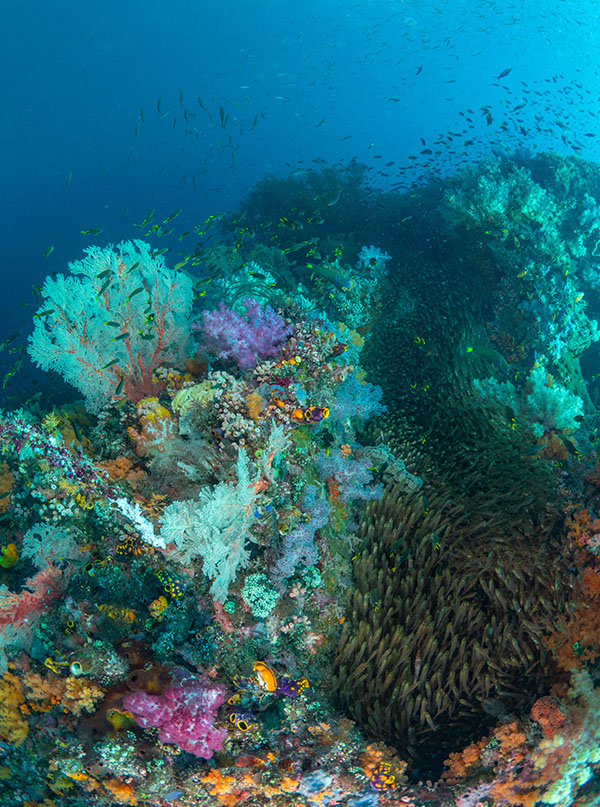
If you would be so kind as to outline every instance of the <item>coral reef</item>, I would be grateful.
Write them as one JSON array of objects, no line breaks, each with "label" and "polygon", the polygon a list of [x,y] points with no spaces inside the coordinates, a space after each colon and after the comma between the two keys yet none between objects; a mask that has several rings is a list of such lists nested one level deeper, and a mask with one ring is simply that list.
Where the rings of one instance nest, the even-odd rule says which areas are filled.
[{"label": "coral reef", "polygon": [[600,224],[600,184],[592,165],[555,155],[494,157],[405,194],[367,187],[365,167],[356,163],[259,181],[239,210],[198,224],[196,245],[171,269],[150,241],[89,248],[84,258],[45,280],[29,346],[35,363],[59,374],[86,402],[64,404],[57,393],[24,395],[21,408],[0,415],[0,803],[68,807],[88,805],[302,807],[530,807],[595,804],[600,782],[600,500],[597,253]]}]

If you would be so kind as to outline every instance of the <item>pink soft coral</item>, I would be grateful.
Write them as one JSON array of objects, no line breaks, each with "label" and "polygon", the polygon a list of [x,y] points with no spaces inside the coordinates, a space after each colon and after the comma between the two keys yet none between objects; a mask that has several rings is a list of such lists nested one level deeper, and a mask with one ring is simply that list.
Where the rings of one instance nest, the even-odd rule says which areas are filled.
[{"label": "pink soft coral", "polygon": [[179,681],[159,696],[140,691],[127,695],[123,699],[123,707],[134,714],[139,725],[145,728],[149,726],[160,728],[159,737],[162,743],[173,743],[183,750],[205,759],[211,758],[215,750],[220,750],[227,733],[226,729],[216,729],[214,725],[217,709],[225,700],[225,688],[220,685],[208,685],[199,678],[180,676]]}]

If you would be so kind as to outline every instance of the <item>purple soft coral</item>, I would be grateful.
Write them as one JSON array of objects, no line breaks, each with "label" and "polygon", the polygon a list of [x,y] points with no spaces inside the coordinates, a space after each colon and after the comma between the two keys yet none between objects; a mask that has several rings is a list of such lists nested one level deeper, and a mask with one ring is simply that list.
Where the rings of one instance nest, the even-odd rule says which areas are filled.
[{"label": "purple soft coral", "polygon": [[181,749],[204,759],[210,759],[215,750],[220,750],[227,733],[226,729],[215,729],[214,725],[217,708],[225,701],[225,688],[219,685],[208,686],[198,678],[188,677],[167,689],[159,696],[140,691],[127,695],[123,699],[123,707],[134,714],[139,725],[145,728],[150,726],[160,728],[159,737],[162,742],[175,744]]},{"label": "purple soft coral", "polygon": [[264,308],[254,298],[245,298],[242,302],[247,314],[243,317],[220,302],[218,309],[203,312],[203,318],[192,325],[192,329],[202,331],[202,348],[214,353],[221,359],[232,359],[244,370],[255,367],[259,360],[278,355],[281,343],[291,334],[292,328],[268,304]]}]

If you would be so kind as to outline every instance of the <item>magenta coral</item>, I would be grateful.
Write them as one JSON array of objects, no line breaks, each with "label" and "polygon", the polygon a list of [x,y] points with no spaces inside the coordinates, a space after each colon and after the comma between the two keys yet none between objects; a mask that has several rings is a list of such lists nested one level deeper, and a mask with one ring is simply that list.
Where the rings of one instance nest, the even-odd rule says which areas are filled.
[{"label": "magenta coral", "polygon": [[159,728],[159,739],[164,743],[173,743],[181,749],[204,759],[211,758],[214,751],[220,750],[227,733],[226,729],[215,729],[216,709],[225,701],[225,688],[220,685],[207,686],[200,678],[188,677],[181,678],[177,684],[169,688],[160,696],[149,694],[141,690],[123,697],[123,707],[134,714],[139,725],[145,728],[150,726]]},{"label": "magenta coral", "polygon": [[230,359],[236,362],[243,370],[255,367],[259,360],[277,355],[281,344],[290,334],[293,329],[268,305],[262,307],[254,298],[246,298],[241,302],[246,311],[245,316],[241,316],[221,302],[216,310],[203,312],[203,319],[192,324],[192,329],[202,332],[202,347],[210,352],[214,353],[221,359]]}]

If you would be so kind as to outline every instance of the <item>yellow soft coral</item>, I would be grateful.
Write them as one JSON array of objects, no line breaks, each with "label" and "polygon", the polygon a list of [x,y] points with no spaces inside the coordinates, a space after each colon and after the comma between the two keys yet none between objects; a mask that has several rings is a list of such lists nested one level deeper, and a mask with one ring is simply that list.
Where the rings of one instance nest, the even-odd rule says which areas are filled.
[{"label": "yellow soft coral", "polygon": [[51,699],[55,696],[61,697],[64,692],[64,679],[52,674],[43,679],[38,673],[32,672],[28,672],[22,677],[26,688],[26,696],[29,701],[35,701]]},{"label": "yellow soft coral", "polygon": [[23,712],[27,713],[27,709],[19,678],[8,671],[0,681],[0,739],[12,745],[18,746],[23,743],[29,731],[28,723],[23,718]]},{"label": "yellow soft coral", "polygon": [[65,692],[61,704],[77,717],[82,711],[93,712],[98,701],[103,699],[104,695],[104,691],[94,683],[73,677],[75,676],[69,676],[66,680]]},{"label": "yellow soft coral", "polygon": [[97,702],[104,697],[104,691],[94,683],[71,676],[64,678],[51,674],[45,678],[36,673],[30,672],[25,674],[24,680],[27,690],[27,699],[31,701],[46,701],[51,705],[59,704],[67,711],[76,716],[80,715],[83,710],[93,712]]},{"label": "yellow soft coral", "polygon": [[139,401],[137,405],[137,413],[140,425],[139,431],[132,426],[127,428],[127,433],[135,443],[135,451],[140,456],[153,455],[166,451],[166,445],[176,434],[176,428],[171,417],[171,413],[154,397],[148,397]]},{"label": "yellow soft coral", "polygon": [[253,421],[258,422],[260,415],[264,408],[264,401],[260,393],[253,391],[246,397],[246,405],[249,416],[251,417]]}]

